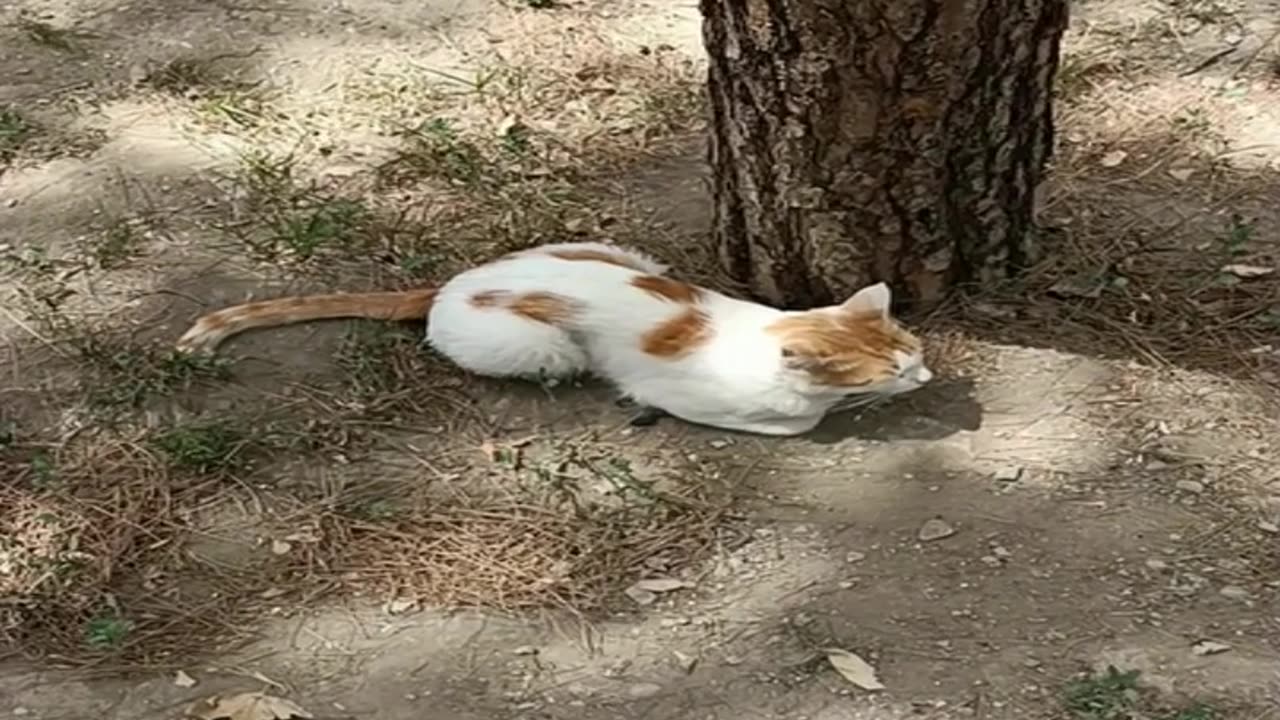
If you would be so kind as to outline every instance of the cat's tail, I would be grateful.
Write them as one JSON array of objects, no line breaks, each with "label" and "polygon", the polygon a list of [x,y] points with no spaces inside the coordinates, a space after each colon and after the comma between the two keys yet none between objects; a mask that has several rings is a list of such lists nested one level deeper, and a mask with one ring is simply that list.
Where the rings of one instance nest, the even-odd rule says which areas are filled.
[{"label": "cat's tail", "polygon": [[435,288],[402,291],[320,295],[283,298],[237,305],[204,315],[178,340],[177,347],[182,352],[214,351],[221,342],[232,336],[249,329],[271,327],[323,319],[360,318],[390,321],[425,320],[437,293]]}]

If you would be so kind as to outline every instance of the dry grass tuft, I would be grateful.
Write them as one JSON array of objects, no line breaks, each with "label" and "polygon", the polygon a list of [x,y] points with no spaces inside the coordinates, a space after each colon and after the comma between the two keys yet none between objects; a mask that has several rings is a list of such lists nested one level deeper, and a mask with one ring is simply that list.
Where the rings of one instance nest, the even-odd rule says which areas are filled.
[{"label": "dry grass tuft", "polygon": [[[251,635],[258,622],[288,596],[315,600],[338,588],[356,595],[408,599],[434,605],[518,609],[549,607],[587,614],[610,606],[622,588],[659,561],[675,566],[699,558],[715,546],[727,521],[725,506],[694,478],[667,490],[635,478],[624,463],[612,463],[604,473],[623,488],[605,500],[590,497],[586,484],[602,477],[589,463],[548,459],[528,468],[509,462],[519,451],[498,455],[490,470],[504,478],[495,492],[463,491],[449,484],[443,492],[417,473],[398,483],[358,483],[316,499],[309,488],[263,488],[243,463],[212,456],[197,430],[210,423],[175,426],[158,435],[94,433],[57,446],[29,443],[12,446],[0,467],[0,643],[13,651],[67,665],[91,667],[108,661],[113,669],[177,663],[221,649]],[[241,545],[232,555],[205,547],[212,541]],[[174,450],[173,434],[188,433]]]},{"label": "dry grass tuft", "polygon": [[1129,156],[1141,163],[1139,169],[1122,171],[1097,166],[1092,157],[1066,153],[1042,222],[1052,230],[1043,237],[1045,260],[1021,277],[1003,287],[983,289],[955,309],[931,319],[929,326],[959,329],[1000,342],[1040,346],[1103,357],[1135,359],[1146,364],[1203,370],[1280,387],[1280,247],[1274,240],[1280,224],[1266,199],[1276,181],[1272,171],[1234,169],[1200,160],[1188,166],[1201,182],[1185,183],[1170,175],[1183,167],[1170,164],[1162,146],[1128,144]]},{"label": "dry grass tuft", "polygon": [[475,606],[515,610],[549,607],[579,612],[598,611],[617,601],[617,592],[652,567],[651,560],[661,557],[676,566],[701,557],[714,546],[726,517],[723,509],[695,502],[662,501],[642,508],[575,507],[571,502],[545,500],[522,504],[478,501],[425,507],[384,524],[369,522],[329,525],[344,550],[334,562],[351,590],[366,594],[372,589],[386,596],[418,601],[431,606]]},{"label": "dry grass tuft", "polygon": [[4,537],[0,552],[0,641],[12,650],[57,661],[89,664],[115,657],[160,658],[224,636],[229,626],[212,610],[227,603],[216,594],[222,585],[210,577],[211,594],[183,603],[166,580],[182,560],[175,540],[185,526],[182,511],[196,506],[219,489],[216,482],[172,473],[138,438],[104,435],[81,438],[59,447],[18,446],[0,462],[0,527]]}]

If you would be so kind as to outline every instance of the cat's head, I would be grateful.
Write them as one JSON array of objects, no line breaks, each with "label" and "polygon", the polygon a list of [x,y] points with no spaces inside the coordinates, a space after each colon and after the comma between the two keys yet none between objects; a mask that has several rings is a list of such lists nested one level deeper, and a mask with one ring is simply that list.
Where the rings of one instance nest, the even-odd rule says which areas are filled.
[{"label": "cat's head", "polygon": [[792,314],[768,328],[779,340],[782,365],[789,381],[804,394],[836,397],[859,395],[893,395],[914,390],[928,382],[934,374],[925,366],[920,340],[896,322],[890,313],[891,292],[883,282],[861,289],[842,304]]}]

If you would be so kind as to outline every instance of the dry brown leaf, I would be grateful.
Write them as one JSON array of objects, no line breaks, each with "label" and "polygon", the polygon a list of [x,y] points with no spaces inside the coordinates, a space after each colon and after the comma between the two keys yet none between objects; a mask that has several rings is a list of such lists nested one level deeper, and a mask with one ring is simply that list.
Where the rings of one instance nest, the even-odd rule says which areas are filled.
[{"label": "dry brown leaf", "polygon": [[825,649],[828,660],[834,669],[848,681],[864,690],[873,691],[884,690],[885,686],[878,680],[875,669],[859,656],[846,650],[835,648]]},{"label": "dry brown leaf", "polygon": [[1109,168],[1119,166],[1127,157],[1127,153],[1122,150],[1115,150],[1104,155],[1100,160],[1100,165]]},{"label": "dry brown leaf", "polygon": [[1201,640],[1193,645],[1192,650],[1195,655],[1200,656],[1206,656],[1218,654],[1230,651],[1231,647],[1230,645],[1210,640]]},{"label": "dry brown leaf", "polygon": [[183,688],[189,688],[194,686],[198,683],[194,678],[184,671],[178,670],[175,674],[173,681],[176,686]]},{"label": "dry brown leaf", "polygon": [[652,578],[648,579],[643,579],[635,583],[632,587],[637,590],[653,593],[665,593],[687,588],[694,587],[691,583],[681,580],[669,578]]},{"label": "dry brown leaf", "polygon": [[1228,273],[1240,278],[1245,279],[1261,277],[1269,275],[1275,272],[1275,267],[1258,266],[1243,264],[1230,264],[1222,267],[1222,272]]},{"label": "dry brown leaf", "polygon": [[307,719],[315,717],[290,701],[258,692],[237,695],[226,698],[212,696],[196,703],[187,710],[187,716],[199,720],[286,720]]}]

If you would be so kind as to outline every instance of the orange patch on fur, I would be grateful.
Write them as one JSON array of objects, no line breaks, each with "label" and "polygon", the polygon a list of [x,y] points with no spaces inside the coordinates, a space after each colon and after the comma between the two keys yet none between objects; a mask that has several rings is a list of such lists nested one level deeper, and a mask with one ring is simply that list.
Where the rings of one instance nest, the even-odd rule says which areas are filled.
[{"label": "orange patch on fur", "polygon": [[571,319],[576,311],[575,303],[569,299],[552,293],[542,292],[534,292],[519,296],[506,306],[514,313],[535,321],[551,325],[560,325]]},{"label": "orange patch on fur", "polygon": [[666,358],[678,358],[689,354],[712,338],[710,318],[704,311],[694,308],[690,308],[651,329],[641,337],[641,350],[650,355]]},{"label": "orange patch on fur", "polygon": [[633,259],[623,255],[597,250],[583,249],[575,250],[561,250],[553,251],[549,254],[560,259],[572,261],[600,262],[638,271],[645,272],[644,268],[635,263]]},{"label": "orange patch on fur", "polygon": [[551,325],[560,325],[571,319],[578,309],[576,303],[570,299],[550,292],[533,292],[520,295],[514,295],[508,291],[492,290],[477,293],[468,299],[473,307],[484,309],[495,308],[503,308],[528,319]]},{"label": "orange patch on fur", "polygon": [[488,308],[497,306],[506,298],[511,294],[505,291],[491,290],[477,293],[470,298],[469,302],[473,307],[480,308]]},{"label": "orange patch on fur", "polygon": [[643,275],[631,279],[630,284],[635,287],[661,299],[684,304],[694,304],[702,298],[703,291],[698,287],[666,277],[650,275]]},{"label": "orange patch on fur", "polygon": [[778,337],[783,348],[792,358],[792,364],[809,372],[817,380],[825,385],[855,387],[882,379],[896,372],[898,363],[896,353],[914,354],[921,351],[921,343],[917,338],[892,320],[877,316],[813,311],[784,318],[766,328],[766,332]]}]

